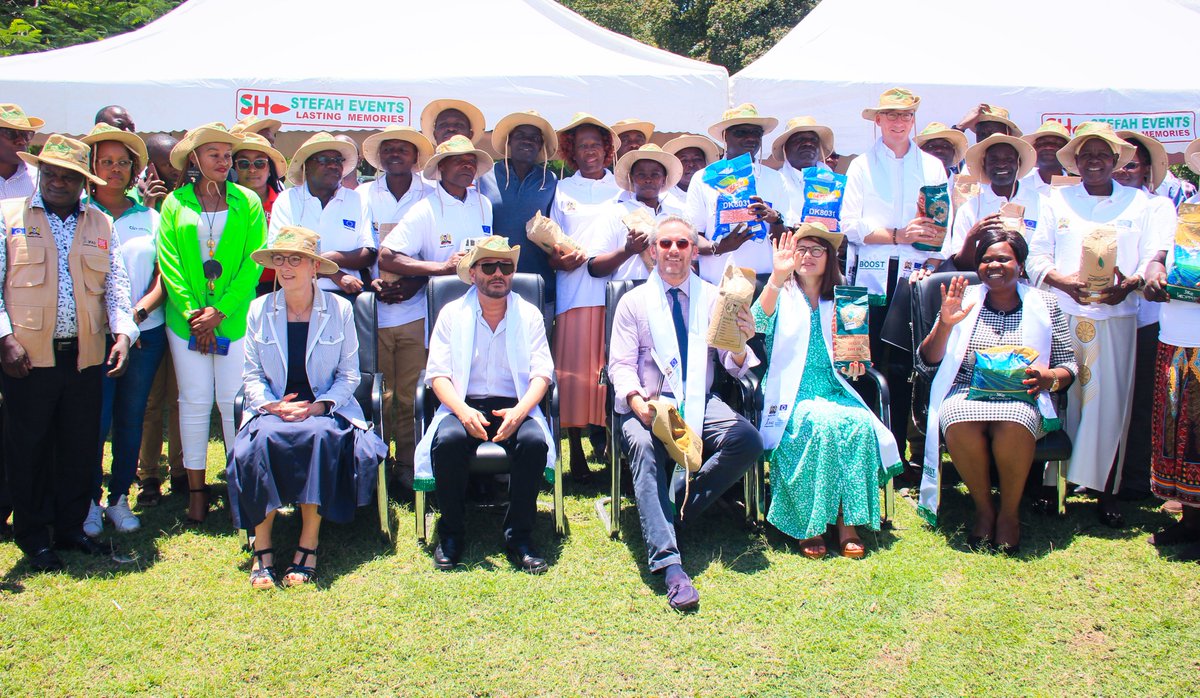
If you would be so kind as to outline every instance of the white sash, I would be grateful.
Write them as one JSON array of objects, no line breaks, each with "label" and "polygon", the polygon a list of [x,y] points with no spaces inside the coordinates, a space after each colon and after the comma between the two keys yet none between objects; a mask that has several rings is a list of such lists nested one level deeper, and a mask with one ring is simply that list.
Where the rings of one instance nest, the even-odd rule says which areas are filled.
[{"label": "white sash", "polygon": [[[760,430],[766,450],[775,448],[779,443],[786,428],[805,370],[808,344],[810,340],[810,306],[802,290],[794,282],[787,282],[776,301],[776,320],[769,365],[764,385],[764,413]],[[833,372],[839,384],[867,410],[878,442],[881,470],[885,472],[901,460],[894,436],[875,415],[832,363],[832,331],[834,304],[832,300],[820,300],[818,304],[823,337]]]},{"label": "white sash", "polygon": [[[967,353],[968,346],[987,293],[986,284],[969,286],[963,298],[964,303],[975,302],[965,319],[953,328],[948,339],[946,351],[931,386],[923,470],[918,509],[919,514],[931,525],[935,525],[940,498],[940,407],[953,384]],[[1023,344],[1038,352],[1037,366],[1048,367],[1051,354],[1052,328],[1049,312],[1041,293],[1021,282],[1017,288],[1023,307],[1021,326]],[[1057,415],[1053,402],[1048,392],[1042,391],[1037,394],[1037,407],[1044,419],[1055,419]]]},{"label": "white sash", "polygon": [[680,354],[671,313],[670,300],[666,293],[666,287],[656,269],[650,272],[647,283],[653,290],[648,300],[647,317],[653,344],[650,354],[670,387],[682,418],[696,434],[702,435],[706,398],[708,359],[707,333],[710,316],[711,298],[708,285],[694,273],[689,275],[688,295],[689,301],[688,330],[688,364],[685,368],[686,378],[680,370]]},{"label": "white sash", "polygon": [[[452,380],[456,393],[465,398],[470,376],[475,334],[480,308],[476,288],[471,288],[463,298],[446,306],[442,311],[452,324],[450,336]],[[520,305],[523,301],[515,293],[509,292],[504,321],[507,358],[519,399],[528,391],[531,364],[530,344],[525,335],[525,326]],[[431,492],[434,488],[432,457],[432,443],[440,422],[453,412],[442,403],[435,413],[416,448],[414,455],[414,490]],[[539,407],[535,405],[528,415],[542,430],[548,446],[544,475],[549,482],[553,481],[557,457],[555,443],[546,420]],[[484,415],[489,422],[497,418],[492,415]]]}]

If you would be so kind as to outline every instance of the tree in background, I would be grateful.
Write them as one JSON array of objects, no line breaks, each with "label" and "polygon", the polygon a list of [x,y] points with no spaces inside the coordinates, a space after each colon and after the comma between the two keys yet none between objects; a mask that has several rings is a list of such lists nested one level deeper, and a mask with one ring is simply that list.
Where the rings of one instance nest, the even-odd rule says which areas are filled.
[{"label": "tree in background", "polygon": [[54,49],[98,40],[138,28],[158,18],[180,4],[183,0],[0,0],[0,56]]}]

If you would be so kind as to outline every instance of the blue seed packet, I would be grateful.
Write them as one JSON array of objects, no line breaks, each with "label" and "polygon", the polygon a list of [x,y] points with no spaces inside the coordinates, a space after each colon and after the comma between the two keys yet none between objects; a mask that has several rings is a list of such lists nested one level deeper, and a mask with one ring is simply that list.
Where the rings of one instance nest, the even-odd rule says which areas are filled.
[{"label": "blue seed packet", "polygon": [[1038,357],[1038,352],[1028,347],[1007,345],[974,352],[975,365],[967,396],[967,400],[994,401],[1019,401],[1034,404],[1037,397],[1028,393],[1028,387],[1022,383],[1028,376],[1025,372]]},{"label": "blue seed packet", "polygon": [[757,195],[752,159],[748,153],[732,159],[717,161],[706,167],[703,172],[702,181],[718,190],[715,230],[710,231],[710,238],[714,243],[731,232],[740,225],[745,224],[755,240],[764,239],[768,231],[768,225],[754,217],[748,209],[751,203],[750,197]]}]

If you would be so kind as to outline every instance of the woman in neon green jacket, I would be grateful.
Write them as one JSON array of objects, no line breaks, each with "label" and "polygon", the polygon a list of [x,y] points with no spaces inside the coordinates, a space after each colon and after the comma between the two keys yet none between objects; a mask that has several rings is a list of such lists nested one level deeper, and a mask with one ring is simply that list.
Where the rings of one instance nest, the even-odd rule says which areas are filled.
[{"label": "woman in neon green jacket", "polygon": [[208,514],[209,498],[205,477],[210,417],[214,400],[220,410],[226,449],[231,446],[236,429],[233,420],[233,402],[241,385],[244,358],[243,343],[249,304],[253,300],[261,268],[250,256],[265,243],[266,221],[259,198],[250,190],[226,180],[232,165],[232,147],[242,140],[219,123],[210,123],[190,130],[171,152],[171,163],[185,173],[185,183],[170,194],[162,205],[158,252],[160,274],[167,293],[166,316],[168,340],[179,389],[179,415],[184,464],[189,476],[188,524],[201,525]]}]

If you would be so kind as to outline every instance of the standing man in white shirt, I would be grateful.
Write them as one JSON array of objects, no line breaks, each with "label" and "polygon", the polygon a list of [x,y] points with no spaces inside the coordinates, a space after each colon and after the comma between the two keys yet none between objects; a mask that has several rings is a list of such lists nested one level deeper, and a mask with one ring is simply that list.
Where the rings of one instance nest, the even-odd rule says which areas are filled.
[{"label": "standing man in white shirt", "polygon": [[678,183],[664,195],[664,200],[676,209],[687,211],[687,195],[693,176],[705,167],[721,158],[721,149],[709,137],[692,134],[685,134],[672,139],[662,146],[665,152],[675,155],[682,165],[682,175]]},{"label": "standing man in white shirt", "polygon": [[478,138],[482,137],[486,129],[486,121],[480,109],[474,105],[463,100],[451,99],[438,99],[432,101],[422,110],[420,121],[422,133],[436,146],[441,144],[453,136],[462,135],[473,142]]},{"label": "standing man in white shirt", "polygon": [[1057,120],[1047,120],[1032,133],[1021,137],[1034,148],[1037,158],[1036,169],[1025,177],[1025,181],[1042,196],[1049,196],[1053,177],[1067,174],[1057,156],[1058,151],[1066,146],[1071,136],[1070,131]]},{"label": "standing man in white shirt", "polygon": [[[388,476],[406,488],[411,486],[415,440],[412,426],[415,386],[426,357],[423,316],[413,317],[404,305],[413,298],[424,299],[423,289],[428,277],[403,277],[386,268],[380,258],[379,271],[371,284],[377,299],[377,356],[384,378],[382,435],[386,444],[395,439],[395,453],[388,465]],[[383,174],[373,181],[360,185],[358,191],[367,210],[363,217],[372,222],[372,234],[377,245],[388,237],[402,218],[417,203],[435,191],[419,174],[419,169],[433,153],[433,146],[423,134],[409,126],[392,126],[366,138],[363,144],[363,158]]]},{"label": "standing man in white shirt", "polygon": [[27,116],[21,107],[15,104],[0,104],[0,199],[29,197],[34,193],[34,182],[37,170],[34,166],[27,165],[18,155],[27,151],[34,135],[44,124],[43,120],[35,117]]},{"label": "standing man in white shirt", "polygon": [[615,156],[618,160],[627,153],[640,148],[650,142],[654,132],[655,124],[639,119],[631,118],[622,120],[612,124],[611,129],[618,137],[619,143]]},{"label": "standing man in white shirt", "polygon": [[818,124],[812,116],[800,116],[790,119],[786,124],[786,130],[773,141],[772,148],[773,159],[784,161],[779,170],[794,214],[798,216],[803,208],[804,196],[804,185],[803,170],[812,167],[829,170],[824,159],[834,152],[834,136],[831,128]]},{"label": "standing man in white shirt", "polygon": [[318,281],[319,288],[349,297],[361,292],[363,285],[362,270],[369,269],[376,259],[376,244],[373,238],[371,224],[359,193],[342,185],[343,177],[357,166],[357,148],[321,131],[308,139],[295,153],[287,172],[287,179],[296,185],[280,194],[273,207],[268,234],[269,245],[281,229],[288,226],[300,226],[317,232],[320,237],[321,255],[335,262],[340,270],[329,275],[321,274]]},{"label": "standing man in white shirt", "polygon": [[[777,171],[763,165],[759,161],[763,138],[778,125],[778,118],[760,116],[754,104],[746,103],[725,112],[721,120],[709,128],[709,135],[725,145],[725,160],[731,160],[747,153],[754,161],[753,169],[758,199],[748,207],[754,218],[770,225],[772,234],[782,232],[785,213],[789,210],[790,202],[782,176]],[[687,209],[689,218],[702,238],[699,245],[700,258],[699,267],[701,278],[714,284],[720,277],[729,258],[736,266],[753,268],[757,273],[768,273],[772,268],[771,234],[751,241],[751,235],[730,233],[714,243],[710,238],[716,227],[718,190],[704,182],[702,170],[693,175],[688,191]]]},{"label": "standing man in white shirt", "polygon": [[913,247],[914,242],[935,243],[938,236],[929,219],[917,216],[917,202],[921,187],[947,183],[946,171],[941,161],[920,150],[912,139],[916,113],[921,99],[906,89],[897,87],[888,90],[880,96],[877,106],[863,110],[862,117],[875,124],[882,135],[867,151],[852,162],[848,169],[841,224],[850,246],[847,255],[847,283],[867,288],[871,297],[870,332],[872,359],[885,370],[891,391],[891,428],[898,444],[905,444],[911,406],[912,352],[880,341],[883,324],[897,282],[908,278],[914,270],[932,266],[930,253]]},{"label": "standing man in white shirt", "polygon": [[999,106],[982,103],[971,109],[954,128],[963,132],[970,130],[974,132],[977,143],[996,133],[1018,137],[1022,136],[1022,131],[1010,118],[1010,113],[1008,109]]}]

